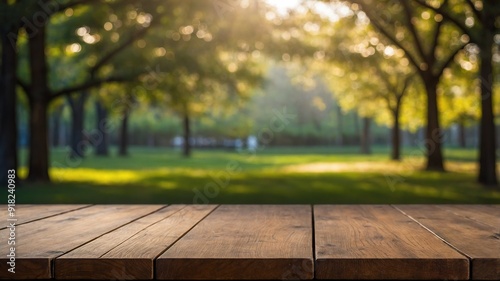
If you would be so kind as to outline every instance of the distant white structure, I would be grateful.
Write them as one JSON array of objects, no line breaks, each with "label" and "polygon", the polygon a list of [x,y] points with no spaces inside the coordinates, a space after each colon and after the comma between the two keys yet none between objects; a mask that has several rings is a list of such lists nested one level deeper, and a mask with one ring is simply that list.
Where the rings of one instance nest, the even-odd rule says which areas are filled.
[{"label": "distant white structure", "polygon": [[241,139],[236,139],[234,142],[234,146],[236,151],[240,151],[243,147],[243,143]]},{"label": "distant white structure", "polygon": [[172,139],[172,143],[174,147],[181,147],[183,145],[184,141],[184,140],[181,136],[177,136]]},{"label": "distant white structure", "polygon": [[255,151],[257,149],[258,145],[258,138],[252,135],[247,137],[247,146],[248,150],[253,151]]}]

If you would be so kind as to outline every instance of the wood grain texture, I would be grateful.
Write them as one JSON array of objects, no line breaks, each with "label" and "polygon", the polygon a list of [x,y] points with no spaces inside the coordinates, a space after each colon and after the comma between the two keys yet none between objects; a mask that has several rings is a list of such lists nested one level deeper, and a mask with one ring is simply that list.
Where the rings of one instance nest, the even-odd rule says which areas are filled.
[{"label": "wood grain texture", "polygon": [[[215,206],[209,205],[18,205],[16,211],[18,222],[16,233],[16,274],[8,273],[5,255],[8,251],[7,243],[0,243],[0,279],[63,279],[126,280],[141,279],[226,280],[253,279],[270,280],[313,279],[315,269],[316,279],[421,279],[439,279],[458,280],[470,278],[477,280],[500,280],[500,205],[353,205],[349,206],[330,205],[314,206],[314,223],[310,206],[236,205]],[[6,242],[10,231],[2,225],[0,236]],[[313,248],[316,254],[314,261]]]},{"label": "wood grain texture", "polygon": [[[17,218],[16,224],[19,225],[42,219],[84,208],[91,206],[89,205],[69,205],[65,204],[57,205],[31,205],[19,204],[21,205],[16,205],[15,210],[16,220]],[[7,205],[1,205],[0,208],[5,211],[5,218],[9,217],[8,216],[7,209]],[[1,226],[0,229],[5,229],[7,226]]]},{"label": "wood grain texture", "polygon": [[313,279],[312,225],[311,206],[235,205],[225,205],[218,208],[157,259],[156,264],[156,278],[161,279],[206,280],[222,280],[265,279],[270,280]]},{"label": "wood grain texture", "polygon": [[[7,273],[7,258],[0,258],[0,279],[47,279],[52,278],[51,261],[56,257],[61,255],[127,223],[160,209],[163,206],[155,205],[103,205],[94,206],[32,222],[17,227],[16,232],[16,274]],[[7,243],[0,243],[0,253],[7,253],[8,249]],[[9,235],[8,229],[0,230],[0,236],[5,238]]]},{"label": "wood grain texture", "polygon": [[402,280],[440,280],[444,279],[453,280],[466,280],[469,276],[469,264],[468,259],[450,247],[409,218],[390,206],[372,205],[326,206],[314,206],[315,232],[316,269],[316,279],[339,279],[350,280],[354,279],[373,280],[393,279]]},{"label": "wood grain texture", "polygon": [[497,206],[471,206],[435,205],[404,205],[395,207],[414,219],[464,254],[471,258],[471,277],[475,280],[500,280],[500,208]]},{"label": "wood grain texture", "polygon": [[[453,213],[453,214],[467,218],[485,224],[489,225],[495,228],[500,228],[500,205],[438,205],[440,209],[444,211]],[[437,205],[429,205],[432,207]]]},{"label": "wood grain texture", "polygon": [[56,259],[55,264],[55,275],[57,279],[85,279],[104,280],[108,279],[121,280],[139,280],[154,279],[154,259],[157,257],[207,215],[217,207],[213,205],[193,206],[177,205],[172,205],[124,226],[98,238]]}]

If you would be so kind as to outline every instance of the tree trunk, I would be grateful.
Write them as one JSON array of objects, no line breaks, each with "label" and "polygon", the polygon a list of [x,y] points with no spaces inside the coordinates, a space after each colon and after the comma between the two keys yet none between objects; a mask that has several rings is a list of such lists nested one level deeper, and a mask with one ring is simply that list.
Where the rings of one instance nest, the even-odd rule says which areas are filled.
[{"label": "tree trunk", "polygon": [[396,161],[400,161],[401,160],[400,151],[400,136],[401,136],[399,116],[400,114],[400,106],[399,108],[398,104],[393,112],[393,123],[391,139],[391,149],[392,147],[391,155],[391,159]]},{"label": "tree trunk", "polygon": [[190,157],[191,153],[190,136],[190,121],[188,113],[185,113],[183,117],[183,125],[184,135],[183,152],[183,156],[186,157]]},{"label": "tree trunk", "polygon": [[370,127],[371,119],[367,117],[363,117],[363,127],[361,139],[361,153],[364,154],[371,154],[371,149],[370,145],[371,141],[370,132]]},{"label": "tree trunk", "polygon": [[[0,171],[1,175],[0,178],[2,186],[6,186],[7,180],[8,170],[17,169],[18,162],[17,147],[17,127],[16,104],[16,82],[17,56],[16,49],[18,29],[14,28],[11,29],[2,27],[1,32],[1,57],[0,84]],[[11,42],[8,37],[13,35],[15,39]]]},{"label": "tree trunk", "polygon": [[[500,124],[496,124],[495,126],[496,128],[495,133],[497,136],[500,132]],[[500,146],[499,139],[500,138],[496,138],[496,143],[497,141],[496,146],[498,147]]]},{"label": "tree trunk", "polygon": [[458,126],[458,141],[459,147],[464,148],[466,148],[466,130],[465,125],[463,120],[460,120]]},{"label": "tree trunk", "polygon": [[489,186],[497,186],[498,184],[496,170],[496,137],[494,121],[493,104],[493,94],[492,90],[493,80],[492,53],[493,39],[493,32],[485,29],[484,33],[488,33],[483,36],[483,46],[481,46],[481,63],[480,68],[481,90],[481,110],[479,142],[479,170],[478,181],[482,184]]},{"label": "tree trunk", "polygon": [[[354,134],[354,140],[353,140],[355,145],[357,144],[361,144],[363,136],[361,135],[365,132],[360,132],[359,119],[357,112],[354,112],[353,116],[354,128],[355,133]],[[363,128],[364,130],[364,127]]]},{"label": "tree trunk", "polygon": [[343,133],[344,135],[343,128],[342,111],[340,105],[337,104],[337,124],[338,128],[337,135],[337,145],[342,146],[344,145],[344,140]]},{"label": "tree trunk", "polygon": [[95,141],[96,142],[92,144],[96,147],[96,155],[101,156],[108,156],[109,154],[108,136],[106,128],[106,122],[108,117],[108,113],[107,108],[102,105],[101,101],[97,100],[95,104],[96,105],[97,123],[97,136],[94,136]]},{"label": "tree trunk", "polygon": [[424,144],[426,149],[426,155],[427,159],[426,170],[431,171],[444,171],[442,148],[442,144],[443,138],[441,129],[439,123],[437,96],[437,91],[438,79],[434,78],[427,78],[426,84],[427,98],[427,124]]},{"label": "tree trunk", "polygon": [[45,52],[46,42],[46,37],[45,22],[38,29],[38,31],[33,33],[28,40],[31,80],[31,86],[28,94],[30,101],[29,127],[30,125],[29,158],[28,165],[29,171],[27,181],[50,182],[48,170],[49,168],[49,158],[47,118],[48,97],[47,70],[46,56]]},{"label": "tree trunk", "polygon": [[67,146],[69,142],[68,141],[69,137],[68,136],[68,127],[66,122],[63,118],[60,123],[60,128],[59,141],[60,146]]},{"label": "tree trunk", "polygon": [[119,156],[127,156],[128,154],[128,147],[129,139],[128,132],[128,128],[129,110],[125,109],[122,114],[121,127],[119,141]]},{"label": "tree trunk", "polygon": [[70,157],[74,159],[81,158],[85,157],[85,150],[88,149],[88,143],[85,139],[84,132],[85,105],[86,99],[86,94],[82,93],[75,97],[68,97],[68,101],[71,107],[72,115],[72,123],[70,135]]},{"label": "tree trunk", "polygon": [[64,107],[62,104],[61,106],[57,107],[52,114],[52,123],[51,142],[53,147],[57,147],[60,145],[61,125],[61,117]]},{"label": "tree trunk", "polygon": [[47,102],[43,99],[35,99],[30,102],[30,111],[29,124],[30,128],[29,133],[29,172],[27,180],[33,182],[49,182],[50,180],[48,172],[49,168],[48,143],[47,112]]}]

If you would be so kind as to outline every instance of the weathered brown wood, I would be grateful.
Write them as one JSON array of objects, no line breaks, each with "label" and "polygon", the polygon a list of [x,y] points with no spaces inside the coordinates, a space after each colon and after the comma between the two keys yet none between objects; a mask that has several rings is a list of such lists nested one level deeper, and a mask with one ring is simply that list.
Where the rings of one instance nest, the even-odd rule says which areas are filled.
[{"label": "weathered brown wood", "polygon": [[370,205],[330,206],[314,206],[316,266],[316,279],[362,279],[366,280],[395,279],[401,280],[406,279],[435,280],[439,279],[460,280],[469,279],[469,264],[468,259],[450,247],[409,218],[390,206]]},{"label": "weathered brown wood", "polygon": [[[53,216],[65,213],[84,208],[91,206],[92,205],[69,205],[65,204],[55,205],[26,205],[22,204],[15,206],[15,218],[17,219],[16,224],[19,225],[34,221]],[[0,205],[0,209],[5,210],[5,218],[9,217],[7,210],[7,205]],[[5,229],[7,226],[1,226],[0,229]]]},{"label": "weathered brown wood", "polygon": [[432,205],[437,206],[442,210],[447,212],[451,212],[456,215],[468,218],[479,222],[485,224],[489,225],[496,228],[500,227],[500,205]]},{"label": "weathered brown wood", "polygon": [[[228,205],[219,207],[209,206],[110,205],[106,206],[71,205],[18,205],[16,211],[17,222],[16,237],[16,275],[8,273],[7,259],[0,256],[0,279],[86,279],[190,279],[313,279],[313,232],[310,206],[282,206]],[[316,279],[465,279],[469,276],[477,280],[500,280],[500,205],[428,205],[366,206],[353,205],[349,206],[314,206],[315,224]],[[0,237],[4,237],[5,243],[0,243],[0,252],[8,253],[7,237],[9,233],[4,224],[0,230]]]},{"label": "weathered brown wood", "polygon": [[116,280],[153,279],[154,272],[153,267],[154,259],[163,252],[178,239],[212,211],[217,206],[211,205],[196,206],[173,205],[142,218],[98,238],[56,259],[55,264],[55,273],[56,279],[94,279],[101,280],[112,279]]},{"label": "weathered brown wood", "polygon": [[[158,205],[108,205],[104,206],[94,206],[32,222],[17,227],[16,232],[16,274],[8,273],[7,257],[0,258],[0,279],[48,279],[53,277],[51,267],[51,260],[65,253],[125,224],[155,211],[163,207]],[[5,243],[0,243],[0,253],[7,253],[9,246]],[[9,229],[0,230],[0,237],[8,237]]]},{"label": "weathered brown wood", "polygon": [[235,205],[225,205],[218,208],[157,259],[156,264],[156,278],[161,279],[205,280],[224,279],[231,280],[254,279],[282,280],[295,279],[313,279],[312,225],[311,206]]},{"label": "weathered brown wood", "polygon": [[460,206],[459,207],[442,205],[404,205],[396,207],[403,212],[424,226],[461,252],[471,258],[471,277],[475,280],[500,280],[500,208],[496,207],[478,206],[470,206],[469,211]]},{"label": "weathered brown wood", "polygon": [[155,212],[136,220],[113,231],[105,234],[61,256],[56,259],[56,268],[59,261],[63,259],[81,259],[98,258],[102,256],[146,228],[170,216],[185,207],[185,205],[170,205],[172,206],[165,207]]}]

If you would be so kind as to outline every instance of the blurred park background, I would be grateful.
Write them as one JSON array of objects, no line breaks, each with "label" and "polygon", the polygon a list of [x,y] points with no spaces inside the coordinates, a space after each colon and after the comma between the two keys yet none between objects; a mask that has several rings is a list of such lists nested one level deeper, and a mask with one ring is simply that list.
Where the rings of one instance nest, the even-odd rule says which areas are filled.
[{"label": "blurred park background", "polygon": [[348,1],[252,0],[39,0],[35,1],[1,1],[0,171],[3,185],[7,183],[7,170],[16,169],[17,179],[17,203],[418,203],[500,203],[496,163],[500,76],[500,2],[493,0],[352,0]]}]

